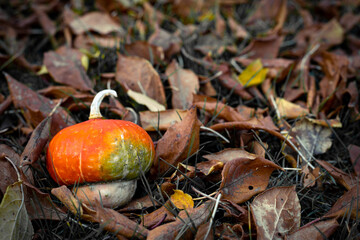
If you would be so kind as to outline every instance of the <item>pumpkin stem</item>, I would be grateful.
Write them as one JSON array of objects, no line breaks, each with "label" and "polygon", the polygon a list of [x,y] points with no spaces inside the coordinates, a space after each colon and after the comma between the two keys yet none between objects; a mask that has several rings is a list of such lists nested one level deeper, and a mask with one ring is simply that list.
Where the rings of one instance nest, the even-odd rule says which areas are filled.
[{"label": "pumpkin stem", "polygon": [[116,97],[117,97],[117,95],[116,91],[108,89],[104,90],[103,90],[96,94],[92,102],[90,109],[90,114],[89,119],[94,119],[103,118],[100,111],[100,105],[102,101],[104,98],[105,97],[109,95]]}]

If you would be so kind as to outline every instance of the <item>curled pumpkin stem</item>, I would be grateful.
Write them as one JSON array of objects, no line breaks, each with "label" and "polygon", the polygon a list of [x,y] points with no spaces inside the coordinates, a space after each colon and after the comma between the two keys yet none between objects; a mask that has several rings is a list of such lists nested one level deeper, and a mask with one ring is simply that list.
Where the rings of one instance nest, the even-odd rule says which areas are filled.
[{"label": "curled pumpkin stem", "polygon": [[104,90],[103,90],[96,94],[92,102],[90,109],[90,114],[89,119],[96,119],[103,118],[103,117],[100,111],[100,107],[101,103],[104,98],[105,97],[110,95],[116,97],[117,97],[117,95],[116,91],[108,89]]}]

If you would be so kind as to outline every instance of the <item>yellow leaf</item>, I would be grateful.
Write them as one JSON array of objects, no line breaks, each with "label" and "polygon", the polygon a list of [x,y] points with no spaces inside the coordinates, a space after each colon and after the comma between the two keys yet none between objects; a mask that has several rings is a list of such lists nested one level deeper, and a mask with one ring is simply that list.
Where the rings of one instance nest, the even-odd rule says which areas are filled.
[{"label": "yellow leaf", "polygon": [[301,107],[301,106],[288,101],[286,99],[280,98],[276,98],[276,103],[280,116],[283,117],[290,119],[300,118],[301,117],[305,116],[310,113],[309,112],[308,109]]},{"label": "yellow leaf", "polygon": [[45,65],[42,65],[40,70],[35,74],[40,75],[48,74],[48,70]]},{"label": "yellow leaf", "polygon": [[128,96],[134,100],[138,103],[146,106],[149,110],[154,112],[167,110],[166,109],[165,106],[159,103],[155,100],[143,94],[133,91],[130,88],[127,92]]},{"label": "yellow leaf", "polygon": [[194,207],[194,203],[192,197],[188,194],[185,193],[181,190],[174,190],[175,193],[170,197],[172,203],[179,209],[185,209],[192,208]]},{"label": "yellow leaf", "polygon": [[249,64],[246,68],[238,77],[239,82],[243,85],[243,86],[248,87],[261,84],[265,79],[266,75],[268,71],[268,68],[263,68],[263,66],[260,59],[256,59],[256,60]]}]

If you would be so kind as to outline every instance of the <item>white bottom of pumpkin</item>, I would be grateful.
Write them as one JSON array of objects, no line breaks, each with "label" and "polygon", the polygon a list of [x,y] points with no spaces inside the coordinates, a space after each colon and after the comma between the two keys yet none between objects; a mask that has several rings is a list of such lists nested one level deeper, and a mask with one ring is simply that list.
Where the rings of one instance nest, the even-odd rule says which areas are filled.
[{"label": "white bottom of pumpkin", "polygon": [[133,180],[120,180],[107,183],[96,183],[80,186],[73,190],[74,193],[80,201],[86,204],[91,206],[91,205],[95,204],[96,200],[101,203],[104,207],[111,208],[115,208],[124,205],[129,202],[132,198],[135,192],[137,185],[137,179]]}]

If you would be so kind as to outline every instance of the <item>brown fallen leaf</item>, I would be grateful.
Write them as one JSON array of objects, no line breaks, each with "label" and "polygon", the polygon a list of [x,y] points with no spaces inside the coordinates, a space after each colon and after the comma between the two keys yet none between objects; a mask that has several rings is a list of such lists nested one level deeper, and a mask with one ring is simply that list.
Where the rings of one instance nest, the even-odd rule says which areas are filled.
[{"label": "brown fallen leaf", "polygon": [[170,165],[175,166],[180,162],[184,160],[189,156],[197,151],[199,147],[199,139],[200,123],[197,117],[196,108],[191,108],[187,114],[182,120],[182,121],[171,126],[166,132],[163,136],[158,142],[156,148],[156,155],[154,163],[150,171],[152,176],[162,176],[167,170],[172,169]]},{"label": "brown fallen leaf", "polygon": [[317,160],[315,161],[327,171],[328,171],[330,175],[334,178],[337,183],[342,185],[343,186],[348,190],[350,190],[355,184],[356,186],[357,178],[354,174],[348,174],[342,171],[342,170],[335,167],[329,163],[325,161],[321,160]]},{"label": "brown fallen leaf", "polygon": [[43,151],[45,149],[49,139],[51,131],[52,115],[46,117],[34,130],[31,135],[30,138],[21,155],[21,161],[20,166],[25,166],[23,165],[31,164],[38,160],[39,157]]},{"label": "brown fallen leaf", "polygon": [[50,86],[48,87],[37,91],[37,92],[45,96],[45,97],[58,99],[60,98],[64,98],[75,95],[80,94],[75,88],[68,86]]},{"label": "brown fallen leaf", "polygon": [[355,172],[359,177],[360,175],[360,147],[356,145],[352,144],[351,143],[348,147],[348,150],[350,155],[350,159],[353,165]]},{"label": "brown fallen leaf", "polygon": [[116,69],[116,80],[126,89],[130,89],[137,92],[146,94],[149,97],[155,100],[166,107],[166,99],[165,95],[164,88],[159,75],[150,63],[146,59],[134,56],[129,56],[129,57],[119,54],[118,57]]},{"label": "brown fallen leaf", "polygon": [[206,238],[204,237],[207,233],[210,226],[210,222],[207,222],[202,224],[198,227],[194,240],[213,240],[214,238],[214,234],[213,236],[212,232],[209,233]]},{"label": "brown fallen leaf", "polygon": [[220,237],[225,240],[243,240],[247,238],[249,236],[245,232],[242,225],[240,224],[235,224],[233,225],[229,223],[223,223],[220,225],[215,227],[215,235],[216,237]]},{"label": "brown fallen leaf", "polygon": [[83,209],[80,202],[65,185],[59,187],[51,189],[51,193],[59,199],[65,206],[65,207],[75,215],[81,217],[83,214]]},{"label": "brown fallen leaf", "polygon": [[196,208],[189,209],[185,212],[186,211],[181,211],[176,219],[176,221],[162,225],[150,231],[148,235],[148,240],[161,240],[174,239],[181,236],[185,239],[193,239],[193,232],[202,224],[206,222],[209,218],[211,214],[213,206],[213,203],[207,202],[202,204]]},{"label": "brown fallen leaf", "polygon": [[149,37],[148,42],[153,45],[158,46],[163,48],[165,55],[166,59],[170,59],[172,55],[176,54],[180,52],[182,42],[180,38],[177,36],[161,28],[156,25],[155,30],[155,32]]},{"label": "brown fallen leaf", "polygon": [[[53,109],[57,105],[49,99],[38,94],[23,84],[17,81],[9,75],[5,74],[13,101],[15,107],[23,109],[23,112],[25,119],[35,127],[47,116],[48,116]],[[63,108],[59,107],[55,111],[53,115],[52,128],[54,132],[52,133],[54,134],[65,127],[75,124],[75,122],[72,118]]]},{"label": "brown fallen leaf", "polygon": [[226,199],[234,202],[239,204],[244,202],[248,200],[253,196],[265,190],[268,184],[269,179],[272,172],[277,169],[283,169],[272,162],[261,157],[254,158],[256,159],[241,158],[235,159],[231,161],[226,163],[223,169],[222,174],[222,181],[220,187],[220,191],[222,195],[222,199]]},{"label": "brown fallen leaf", "polygon": [[119,36],[114,36],[100,35],[92,34],[91,36],[84,34],[80,34],[82,35],[77,35],[74,41],[74,48],[79,49],[86,49],[90,51],[91,51],[91,49],[95,47],[97,48],[101,47],[106,48],[110,48],[119,49],[120,47],[120,43],[123,38]]},{"label": "brown fallen leaf", "polygon": [[251,212],[255,222],[257,231],[257,239],[283,239],[286,235],[300,227],[301,211],[300,203],[294,186],[289,187],[275,187],[268,190],[255,197],[255,198],[251,204]]},{"label": "brown fallen leaf", "polygon": [[250,42],[248,46],[241,51],[240,55],[249,54],[250,58],[255,59],[259,58],[262,59],[273,59],[277,57],[278,57],[279,50],[284,38],[283,36],[280,36],[276,34],[272,34],[272,35],[260,38],[255,38]]},{"label": "brown fallen leaf", "polygon": [[97,202],[94,209],[90,209],[83,204],[82,206],[84,210],[83,218],[90,221],[99,223],[101,227],[105,230],[109,231],[115,234],[119,238],[131,238],[133,237],[139,239],[146,239],[149,233],[148,229],[137,223],[131,220],[122,214],[112,209],[102,207],[99,202]]},{"label": "brown fallen leaf", "polygon": [[332,139],[330,138],[332,133],[331,129],[327,127],[323,127],[320,125],[315,124],[311,122],[305,118],[300,121],[296,122],[294,127],[292,129],[292,133],[289,134],[298,142],[299,149],[305,158],[309,161],[311,161],[313,156],[324,153],[331,147],[332,143]]},{"label": "brown fallen leaf", "polygon": [[168,202],[164,204],[164,205],[152,212],[143,216],[143,224],[145,227],[149,227],[151,228],[157,225],[158,225],[174,221],[177,219],[173,213],[175,211],[173,211],[170,203]]},{"label": "brown fallen leaf", "polygon": [[347,217],[349,214],[352,219],[355,219],[359,217],[359,207],[360,200],[359,202],[360,195],[359,186],[355,185],[348,191],[344,193],[344,195],[339,198],[332,207],[323,217],[324,218],[335,218],[337,219],[343,217]]},{"label": "brown fallen leaf", "polygon": [[125,47],[125,53],[130,56],[137,56],[146,59],[151,63],[160,64],[164,59],[165,58],[163,49],[159,46],[155,46],[145,41],[136,41],[130,44],[125,44],[124,49]]},{"label": "brown fallen leaf", "polygon": [[213,116],[217,116],[217,117],[225,120],[226,121],[239,121],[248,120],[244,117],[238,112],[233,108],[225,104],[214,98],[209,97],[200,95],[194,95],[193,98],[193,103],[198,109],[202,109],[204,110]]},{"label": "brown fallen leaf", "polygon": [[72,21],[69,24],[72,31],[77,35],[85,33],[89,31],[94,31],[101,34],[105,35],[111,33],[117,33],[121,35],[125,32],[124,31],[120,24],[114,21],[107,13],[103,12],[90,12],[80,17],[76,18]]},{"label": "brown fallen leaf", "polygon": [[231,29],[232,33],[233,36],[238,39],[245,39],[249,37],[249,34],[243,26],[236,22],[236,21],[233,17],[229,17],[228,20],[229,28]]},{"label": "brown fallen leaf", "polygon": [[141,125],[146,131],[153,131],[158,130],[162,131],[166,130],[170,127],[176,123],[180,122],[186,115],[188,112],[188,110],[172,109],[157,112],[147,111],[143,111],[139,112],[140,117]]},{"label": "brown fallen leaf", "polygon": [[93,84],[87,75],[86,71],[82,65],[81,60],[83,55],[80,51],[76,49],[72,49],[65,46],[60,48],[55,51],[49,51],[44,54],[44,59],[43,63],[46,67],[49,73],[55,82],[66,85],[71,86],[79,90],[84,91],[89,91],[93,89]]},{"label": "brown fallen leaf", "polygon": [[203,157],[211,161],[213,160],[220,161],[224,163],[226,163],[238,158],[242,158],[255,159],[257,156],[242,149],[238,148],[227,148],[219,152],[211,154],[203,155]]},{"label": "brown fallen leaf", "polygon": [[295,231],[285,237],[286,240],[308,240],[306,239],[323,240],[325,236],[325,238],[330,238],[333,233],[335,232],[339,225],[339,224],[336,219],[330,219],[328,220],[320,221],[310,225],[306,225]]},{"label": "brown fallen leaf", "polygon": [[214,172],[217,172],[222,170],[224,165],[224,163],[218,160],[211,160],[209,161],[204,161],[196,164],[196,167],[199,171],[200,172],[206,176]]},{"label": "brown fallen leaf", "polygon": [[277,97],[275,101],[277,106],[277,110],[279,111],[280,116],[285,118],[292,119],[300,118],[309,114],[309,113],[308,109],[305,108],[286,100],[286,99]]},{"label": "brown fallen leaf", "polygon": [[169,83],[172,91],[172,107],[180,109],[188,109],[192,105],[193,99],[193,94],[197,93],[199,89],[199,80],[196,74],[192,70],[186,69],[181,68],[174,59],[167,67],[165,73],[168,78]]}]

